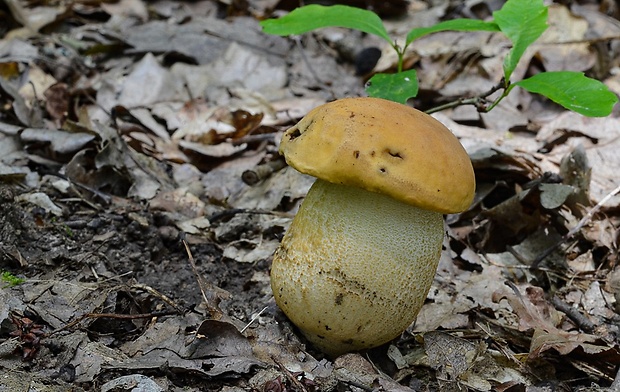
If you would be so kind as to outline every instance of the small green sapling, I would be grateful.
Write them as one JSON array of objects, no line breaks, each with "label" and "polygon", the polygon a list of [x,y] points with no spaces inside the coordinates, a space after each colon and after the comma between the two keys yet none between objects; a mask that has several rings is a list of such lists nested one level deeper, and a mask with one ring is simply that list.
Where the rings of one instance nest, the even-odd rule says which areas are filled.
[{"label": "small green sapling", "polygon": [[[373,76],[367,86],[367,93],[372,97],[383,98],[402,103],[418,94],[418,79],[414,69],[403,70],[403,65],[405,50],[417,39],[430,34],[443,31],[486,31],[503,33],[512,43],[512,47],[504,59],[502,78],[496,87],[485,93],[471,98],[465,98],[427,111],[432,112],[460,105],[475,105],[480,112],[487,112],[497,105],[516,86],[544,96],[568,109],[586,116],[601,117],[609,115],[619,98],[601,82],[588,77],[580,72],[565,71],[553,72],[541,72],[531,77],[514,82],[511,79],[512,74],[527,48],[538,39],[547,28],[548,8],[541,0],[508,0],[500,10],[494,12],[492,22],[465,18],[444,21],[429,27],[411,29],[407,35],[405,43],[401,46],[391,38],[378,15],[367,10],[341,5],[328,6],[310,5],[298,8],[282,18],[265,20],[261,24],[265,33],[283,36],[301,34],[323,27],[343,27],[357,30],[380,37],[389,43],[398,56],[397,72],[390,74],[380,73]],[[488,97],[498,91],[503,92],[491,101]]]}]

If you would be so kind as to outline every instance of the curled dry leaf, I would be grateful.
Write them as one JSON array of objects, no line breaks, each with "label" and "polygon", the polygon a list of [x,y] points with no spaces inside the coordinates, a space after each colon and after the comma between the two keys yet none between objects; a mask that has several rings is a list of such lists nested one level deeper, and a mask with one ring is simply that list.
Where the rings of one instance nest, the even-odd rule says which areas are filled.
[{"label": "curled dry leaf", "polygon": [[573,354],[578,356],[583,355],[591,356],[599,360],[609,361],[620,365],[620,352],[617,345],[603,341],[600,337],[575,331],[569,332],[557,328],[561,316],[547,301],[543,290],[539,287],[530,286],[526,288],[526,296],[522,295],[515,286],[512,291],[495,292],[493,297],[498,302],[505,298],[519,318],[519,330],[524,331],[533,331],[533,334],[528,359],[533,360],[539,357],[545,352],[552,349],[563,355]]}]

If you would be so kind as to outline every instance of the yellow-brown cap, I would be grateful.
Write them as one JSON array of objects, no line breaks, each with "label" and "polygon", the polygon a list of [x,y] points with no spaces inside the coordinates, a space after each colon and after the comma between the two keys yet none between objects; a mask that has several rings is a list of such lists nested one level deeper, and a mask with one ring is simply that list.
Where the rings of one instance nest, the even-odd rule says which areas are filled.
[{"label": "yellow-brown cap", "polygon": [[322,105],[312,110],[296,125],[285,132],[279,149],[289,165],[301,172],[334,183],[362,188],[374,192],[383,193],[403,202],[422,208],[444,213],[455,213],[467,209],[473,200],[475,189],[474,172],[468,155],[456,137],[442,124],[430,116],[411,107],[390,101],[376,98],[346,98]]}]

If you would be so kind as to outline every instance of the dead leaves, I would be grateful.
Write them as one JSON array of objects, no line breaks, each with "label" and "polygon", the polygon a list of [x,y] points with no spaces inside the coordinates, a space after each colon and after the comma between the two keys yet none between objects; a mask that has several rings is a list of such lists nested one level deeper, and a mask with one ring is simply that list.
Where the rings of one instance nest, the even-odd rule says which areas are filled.
[{"label": "dead leaves", "polygon": [[[0,17],[0,182],[13,191],[0,202],[0,264],[34,280],[0,293],[0,368],[19,369],[23,366],[12,354],[19,344],[7,328],[12,317],[26,317],[56,333],[45,337],[36,356],[51,360],[37,371],[48,376],[52,370],[67,383],[91,383],[116,371],[133,374],[147,369],[163,390],[174,388],[166,375],[209,382],[226,380],[228,387],[261,390],[419,390],[431,383],[441,389],[522,390],[544,380],[565,377],[554,370],[567,369],[576,386],[588,377],[602,385],[613,377],[618,361],[617,332],[619,195],[610,193],[618,186],[620,122],[616,115],[601,119],[585,118],[559,110],[554,104],[517,90],[495,110],[483,116],[468,106],[433,114],[458,136],[474,162],[478,184],[475,204],[463,214],[448,216],[448,236],[436,280],[418,319],[401,340],[368,358],[353,353],[328,362],[303,344],[270,300],[269,259],[313,179],[283,167],[277,152],[280,131],[328,99],[363,94],[363,79],[355,75],[351,58],[380,42],[339,29],[326,29],[293,41],[260,33],[257,20],[290,5],[276,1],[224,2],[206,1],[30,2],[11,0]],[[415,67],[421,79],[421,93],[414,104],[422,108],[490,89],[500,72],[507,42],[491,33],[447,33],[428,36],[412,45],[405,64]],[[550,6],[550,30],[527,54],[515,76],[531,75],[539,70],[574,69],[596,75],[618,93],[617,22],[592,8],[576,4]],[[402,37],[412,26],[428,25],[452,16],[489,16],[497,2],[477,2],[453,10],[444,4],[412,1],[398,19],[385,21],[391,34]],[[194,253],[208,308],[178,242],[185,237]],[[392,69],[395,61],[384,53],[374,71]],[[105,388],[146,379],[119,378]],[[401,10],[403,1],[372,3]],[[21,336],[34,342],[33,336],[25,329]]]},{"label": "dead leaves", "polygon": [[546,351],[553,350],[564,356],[570,356],[579,359],[618,365],[620,361],[620,352],[617,344],[611,341],[606,341],[599,336],[592,335],[577,331],[567,331],[557,328],[561,321],[562,315],[547,301],[546,296],[541,288],[532,286],[526,288],[524,297],[513,284],[512,290],[494,294],[494,301],[506,299],[513,310],[519,317],[518,329],[522,331],[533,331],[532,341],[529,349],[528,360],[533,361],[543,356]]}]

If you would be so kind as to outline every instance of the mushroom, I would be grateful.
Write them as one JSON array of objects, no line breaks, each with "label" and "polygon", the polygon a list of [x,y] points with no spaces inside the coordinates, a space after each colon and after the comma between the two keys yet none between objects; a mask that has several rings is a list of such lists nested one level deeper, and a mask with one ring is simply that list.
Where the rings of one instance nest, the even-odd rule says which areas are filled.
[{"label": "mushroom", "polygon": [[408,106],[377,98],[346,98],[322,105],[312,110],[296,125],[285,131],[279,150],[291,167],[317,178],[307,194],[274,256],[271,272],[271,284],[276,302],[285,314],[316,347],[332,356],[381,345],[399,336],[415,319],[428,293],[439,261],[444,233],[443,214],[460,212],[468,208],[474,198],[475,180],[470,159],[456,137],[442,124],[430,116]]}]

